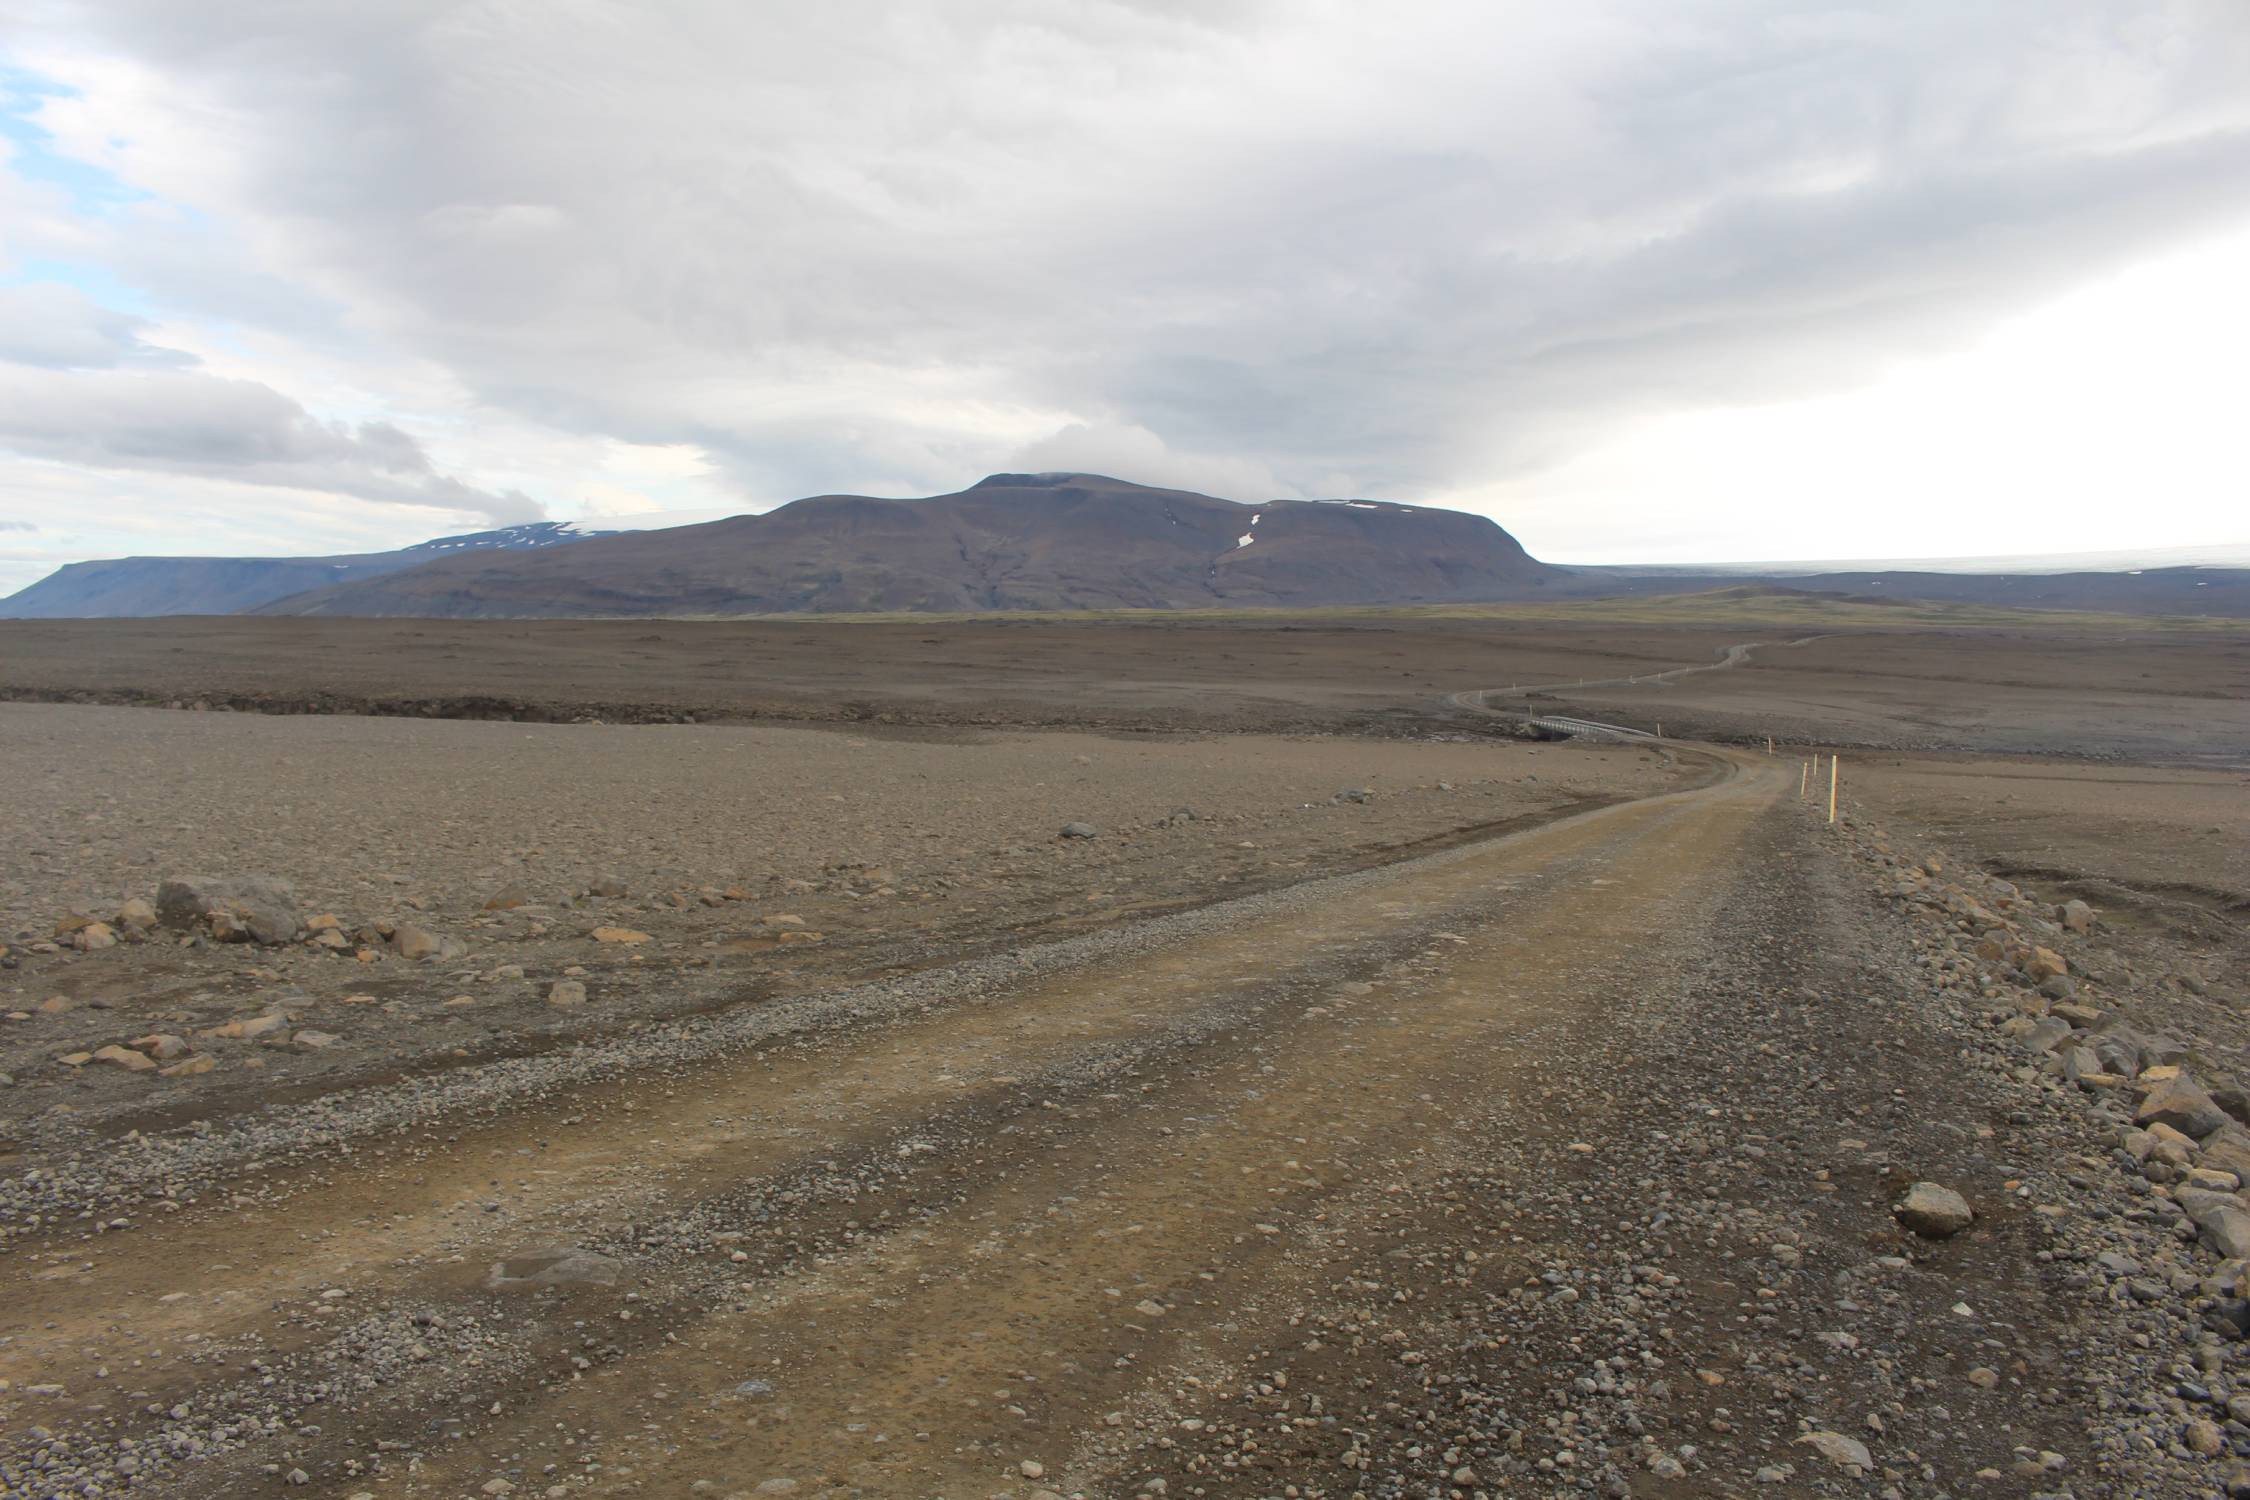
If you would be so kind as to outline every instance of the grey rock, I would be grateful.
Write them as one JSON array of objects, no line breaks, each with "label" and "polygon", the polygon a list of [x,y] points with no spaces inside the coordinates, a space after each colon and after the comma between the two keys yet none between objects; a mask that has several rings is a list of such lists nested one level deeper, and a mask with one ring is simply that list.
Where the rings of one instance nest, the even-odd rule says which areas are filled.
[{"label": "grey rock", "polygon": [[191,875],[169,878],[160,884],[155,905],[158,920],[168,927],[187,931],[206,925],[214,917],[234,919],[229,928],[260,944],[276,945],[292,941],[302,929],[302,919],[291,884],[276,877],[257,875],[226,877]]},{"label": "grey rock", "polygon": [[2184,1073],[2156,1085],[2142,1101],[2134,1116],[2136,1123],[2143,1125],[2161,1123],[2199,1140],[2219,1130],[2229,1122],[2228,1117],[2192,1077]]},{"label": "grey rock", "polygon": [[2250,1257],[2250,1210],[2234,1195],[2182,1187],[2176,1194],[2176,1200],[2203,1239],[2221,1254],[2230,1258]]},{"label": "grey rock", "polygon": [[1067,839],[1091,839],[1097,837],[1098,831],[1093,825],[1082,822],[1065,822],[1060,831],[1060,837]]},{"label": "grey rock", "polygon": [[2050,1016],[2037,1020],[2023,1038],[2024,1046],[2035,1055],[2051,1052],[2069,1039],[2074,1030],[2068,1021]]},{"label": "grey rock", "polygon": [[2250,1123],[2250,1089],[2245,1089],[2241,1082],[2230,1076],[2215,1081],[2207,1087],[2214,1103],[2237,1122]]},{"label": "grey rock", "polygon": [[2130,1078],[2140,1072],[2143,1049],[2138,1034],[2125,1027],[2120,1027],[2091,1038],[2091,1044],[2105,1071]]},{"label": "grey rock", "polygon": [[1975,1218],[1973,1209],[1958,1192],[1936,1183],[1918,1181],[1893,1208],[1894,1216],[1908,1229],[1926,1238],[1941,1239],[1950,1237],[1969,1227]]}]

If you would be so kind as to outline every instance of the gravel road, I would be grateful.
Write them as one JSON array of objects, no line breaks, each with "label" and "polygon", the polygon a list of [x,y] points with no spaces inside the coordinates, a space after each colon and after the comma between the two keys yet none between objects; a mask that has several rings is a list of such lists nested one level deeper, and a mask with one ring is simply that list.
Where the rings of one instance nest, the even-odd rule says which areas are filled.
[{"label": "gravel road", "polygon": [[[2031,990],[1963,909],[2103,971],[2106,937],[2058,928],[2036,901],[1798,804],[1793,763],[1728,752],[1720,780],[1558,817],[1426,855],[858,984],[623,1029],[581,1045],[338,1089],[259,1112],[51,1157],[7,1183],[0,1471],[12,1494],[661,1495],[2205,1495],[2225,1489],[2250,1431],[2234,1414],[2231,1273],[2186,1217],[2185,1168],[2126,1149],[2131,1088],[2043,1068],[2017,1021],[2090,1037],[2108,1011],[2158,1025],[2158,1000],[2091,985],[2065,1014]],[[1916,1182],[1959,1193],[1967,1226],[1932,1237],[1893,1213]]]}]

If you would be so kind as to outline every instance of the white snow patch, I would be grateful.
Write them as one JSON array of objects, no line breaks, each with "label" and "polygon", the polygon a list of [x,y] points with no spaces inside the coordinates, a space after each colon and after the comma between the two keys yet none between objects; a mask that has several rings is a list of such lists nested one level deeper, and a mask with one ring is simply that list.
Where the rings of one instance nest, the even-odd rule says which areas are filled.
[{"label": "white snow patch", "polygon": [[1248,532],[1237,538],[1236,546],[1237,550],[1251,545],[1255,538],[1254,532]]}]

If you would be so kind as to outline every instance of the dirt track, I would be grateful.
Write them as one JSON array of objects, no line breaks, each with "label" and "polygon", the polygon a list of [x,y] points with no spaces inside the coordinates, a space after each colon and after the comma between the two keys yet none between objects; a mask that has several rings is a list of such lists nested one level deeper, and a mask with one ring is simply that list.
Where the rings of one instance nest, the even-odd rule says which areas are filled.
[{"label": "dirt track", "polygon": [[[121,1153],[157,1197],[97,1209],[114,1231],[84,1241],[66,1216],[17,1244],[0,1363],[16,1393],[14,1463],[115,1477],[122,1456],[163,1493],[465,1495],[516,1492],[903,1495],[1357,1492],[1378,1476],[1430,1493],[1734,1493],[1763,1468],[1812,1493],[1844,1477],[1798,1437],[1885,1413],[1884,1469],[1956,1477],[2042,1452],[2080,1476],[2102,1471],[2083,1417],[2040,1396],[2087,1376],[2051,1359],[2058,1313],[2031,1260],[2052,1230],[2008,1201],[1961,1119],[2010,1121],[2006,1098],[1973,1081],[1939,1128],[1900,1100],[1961,1087],[1948,1052],[1900,1044],[1960,1021],[1929,1010],[1903,936],[1871,918],[1847,863],[1795,798],[1787,765],[1744,756],[1729,779],[1434,856],[1033,951],[1020,979],[1001,962],[682,1025],[495,1070],[470,1107],[397,1107],[400,1085],[348,1091],[297,1111],[289,1157],[271,1156],[272,1119]],[[1887,1209],[1905,1179],[1962,1179],[1992,1214],[1986,1232],[1940,1248],[1900,1235]],[[490,1291],[493,1264],[556,1244],[614,1257],[617,1284]],[[1968,1330],[2031,1362],[1999,1389],[1963,1384]]]}]

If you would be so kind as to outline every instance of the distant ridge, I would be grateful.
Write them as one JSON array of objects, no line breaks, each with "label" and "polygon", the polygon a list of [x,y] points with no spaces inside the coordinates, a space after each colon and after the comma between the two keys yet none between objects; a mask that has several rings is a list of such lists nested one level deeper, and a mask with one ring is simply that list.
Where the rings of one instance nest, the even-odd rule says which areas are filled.
[{"label": "distant ridge", "polygon": [[1363,499],[1246,504],[1087,473],[992,474],[964,491],[919,500],[830,494],[712,523],[616,535],[544,552],[452,556],[299,594],[261,606],[261,613],[441,617],[574,617],[1298,606],[1489,600],[1537,589],[1557,574],[1491,520],[1459,512]]},{"label": "distant ridge", "polygon": [[437,558],[461,553],[539,549],[611,534],[605,531],[588,531],[568,522],[545,521],[435,539],[390,552],[314,557],[136,557],[69,564],[0,602],[0,618],[80,618],[243,613],[288,595],[410,568]]}]

